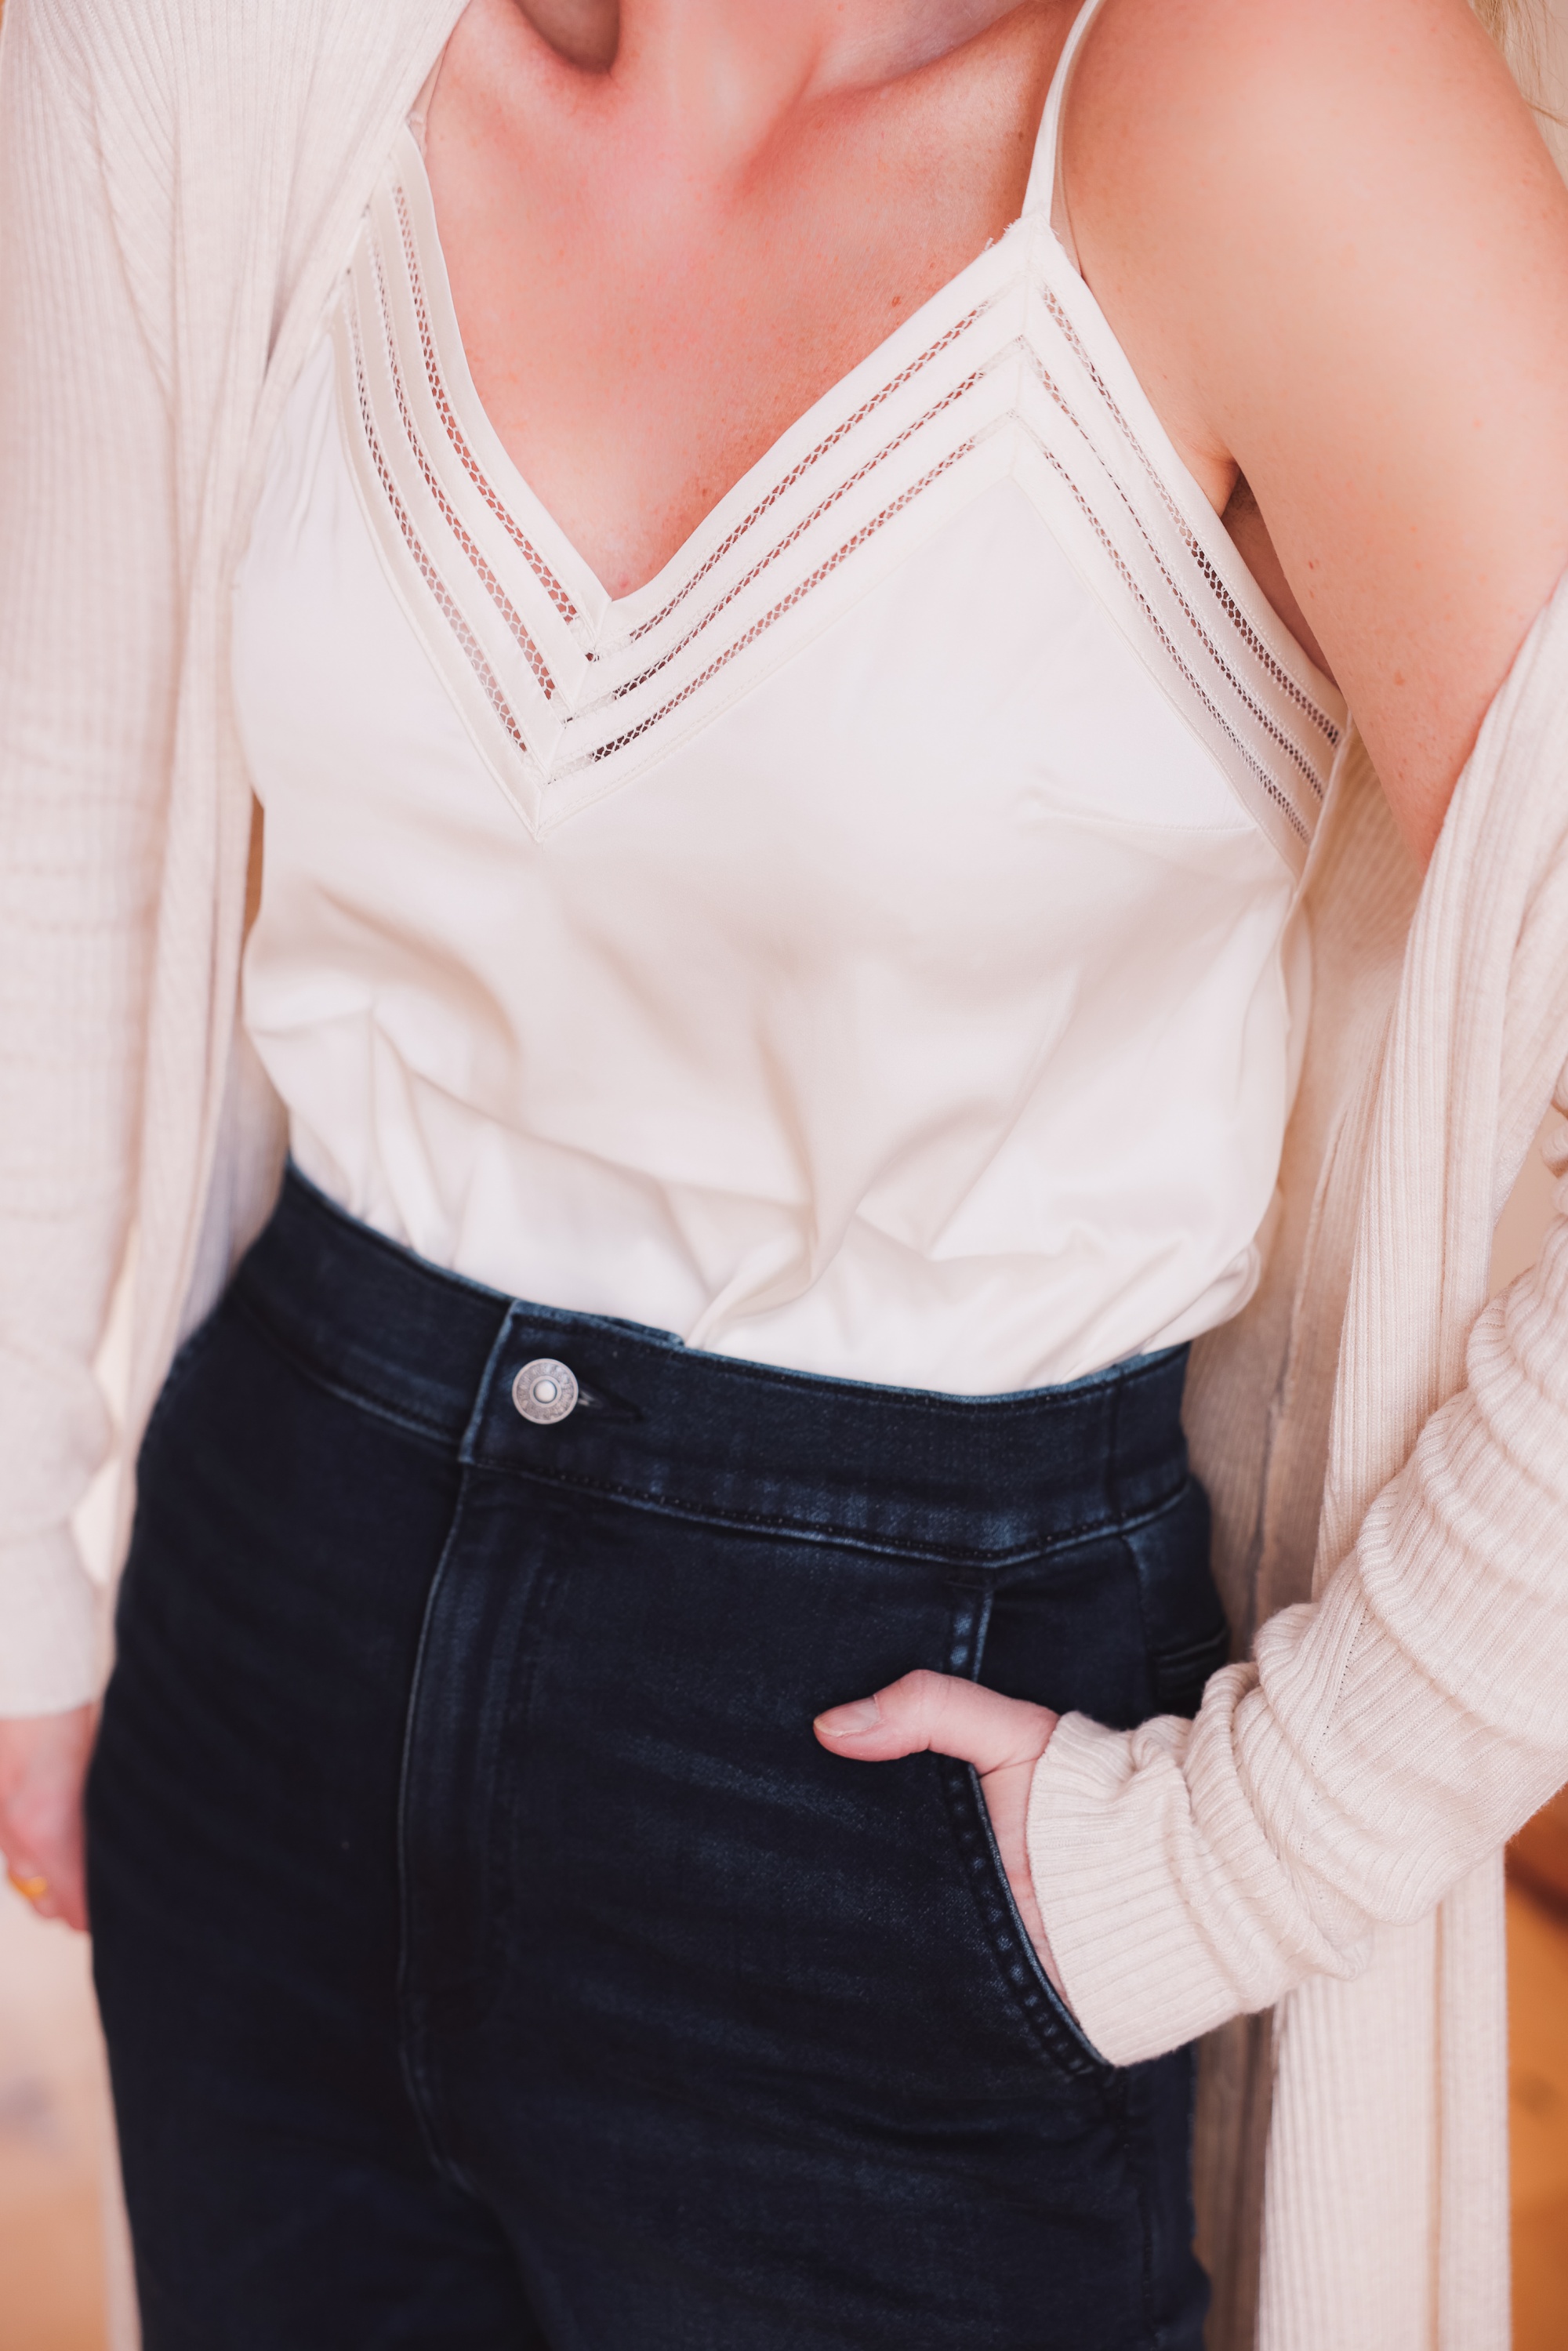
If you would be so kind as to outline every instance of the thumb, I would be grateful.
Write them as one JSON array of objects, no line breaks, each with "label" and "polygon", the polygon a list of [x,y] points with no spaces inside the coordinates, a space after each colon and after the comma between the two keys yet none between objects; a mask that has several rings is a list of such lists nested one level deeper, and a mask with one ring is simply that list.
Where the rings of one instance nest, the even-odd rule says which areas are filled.
[{"label": "thumb", "polygon": [[1026,1701],[1011,1699],[957,1677],[917,1669],[870,1696],[831,1708],[816,1719],[813,1728],[820,1742],[835,1753],[853,1760],[883,1761],[927,1750],[971,1763],[982,1776],[1003,1767],[1036,1761],[1049,1742],[1058,1718],[1049,1709]]}]

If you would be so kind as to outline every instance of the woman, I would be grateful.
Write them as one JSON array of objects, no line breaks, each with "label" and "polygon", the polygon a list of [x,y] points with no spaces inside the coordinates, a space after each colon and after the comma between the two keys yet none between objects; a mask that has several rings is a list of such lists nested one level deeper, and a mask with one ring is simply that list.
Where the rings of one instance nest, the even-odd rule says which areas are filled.
[{"label": "woman", "polygon": [[[17,839],[6,1216],[8,1652],[0,1844],[41,1911],[85,1922],[75,1823],[94,1689],[89,1597],[62,1530],[104,1443],[89,1368],[131,1215],[138,1227],[140,1499],[89,1802],[92,1909],[148,2344],[1196,2346],[1207,2292],[1190,2244],[1191,2039],[1312,1979],[1364,1978],[1568,1766],[1545,1700],[1563,1609],[1539,1594],[1531,1635],[1395,1565],[1373,1607],[1372,1545],[1456,1419],[1386,1442],[1395,1357],[1343,1353],[1325,1588],[1233,1667],[1178,1416],[1188,1343],[1274,1329],[1308,1223],[1321,1270],[1336,1191],[1276,1183],[1315,988],[1314,1056],[1365,1017],[1375,1087],[1328,1158],[1368,1215],[1389,1152],[1466,1172],[1567,1039],[1552,986],[1530,1052],[1491,1046],[1492,1127],[1397,1118],[1464,961],[1465,834],[1502,765],[1550,809],[1532,650],[1444,819],[1479,726],[1568,557],[1568,200],[1507,73],[1460,0],[872,5],[278,0],[256,12],[13,0],[6,32],[5,775]],[[1361,2300],[1360,2250],[1311,2233],[1323,2075],[1275,2127],[1262,2326],[1270,2341],[1496,2341],[1495,2258],[1433,2248],[1424,2189],[1392,2315]],[[1416,1385],[1485,1420],[1487,1388],[1461,1389],[1479,1217],[1410,1237],[1411,1177],[1378,1227],[1407,1302],[1427,1246],[1446,1249]],[[1241,1410],[1207,1452],[1233,1616],[1252,1473]],[[1514,1571],[1479,1438],[1443,1487],[1488,1573]],[[1563,1419],[1544,1373],[1524,1427],[1550,1553]],[[1278,1358],[1258,1395],[1313,1452],[1326,1375],[1287,1397]],[[1392,1029],[1381,1027],[1416,872],[1443,833]],[[1529,901],[1468,993],[1509,1001]],[[259,892],[236,1000],[247,851]],[[1324,1115],[1311,1058],[1292,1134]],[[1223,2324],[1250,2328],[1229,2256]],[[1360,1248],[1348,1328],[1379,1270]],[[278,1104],[296,1165],[277,1197]]]}]

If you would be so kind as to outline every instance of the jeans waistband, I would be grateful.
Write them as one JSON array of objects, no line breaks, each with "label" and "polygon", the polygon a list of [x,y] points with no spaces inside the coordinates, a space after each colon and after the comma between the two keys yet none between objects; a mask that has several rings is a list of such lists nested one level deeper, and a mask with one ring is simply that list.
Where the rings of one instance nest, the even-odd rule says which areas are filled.
[{"label": "jeans waistband", "polygon": [[576,1488],[602,1499],[772,1533],[1001,1566],[1145,1517],[1178,1492],[1187,1473],[1179,1414],[1187,1350],[1171,1348],[1065,1385],[977,1399],[801,1374],[688,1348],[674,1335],[634,1323],[517,1301],[434,1267],[346,1216],[291,1168],[271,1220],[240,1267],[231,1296],[315,1381],[485,1472]]}]

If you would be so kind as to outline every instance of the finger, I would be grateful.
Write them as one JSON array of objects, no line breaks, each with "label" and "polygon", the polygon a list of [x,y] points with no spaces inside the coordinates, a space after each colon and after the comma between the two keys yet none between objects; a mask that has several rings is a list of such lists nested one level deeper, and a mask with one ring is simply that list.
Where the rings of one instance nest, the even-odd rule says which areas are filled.
[{"label": "finger", "polygon": [[1044,1750],[1058,1719],[1048,1708],[1012,1699],[960,1677],[923,1670],[910,1673],[872,1696],[828,1710],[813,1723],[819,1741],[834,1752],[859,1760],[882,1761],[927,1750],[967,1761],[983,1774],[1009,1765],[1036,1761]]}]

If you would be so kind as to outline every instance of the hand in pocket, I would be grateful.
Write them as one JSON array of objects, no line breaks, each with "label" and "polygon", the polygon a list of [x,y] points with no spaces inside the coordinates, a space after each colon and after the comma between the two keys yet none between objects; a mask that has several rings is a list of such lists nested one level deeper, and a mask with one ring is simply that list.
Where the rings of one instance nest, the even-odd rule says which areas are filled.
[{"label": "hand in pocket", "polygon": [[817,1718],[813,1726],[819,1740],[832,1752],[851,1760],[880,1762],[925,1750],[968,1762],[978,1775],[999,1853],[1017,1907],[1048,1978],[1065,1999],[1035,1896],[1027,1848],[1026,1823],[1032,1774],[1056,1728],[1058,1715],[1039,1705],[1010,1698],[956,1677],[918,1669],[868,1697],[833,1708]]}]

